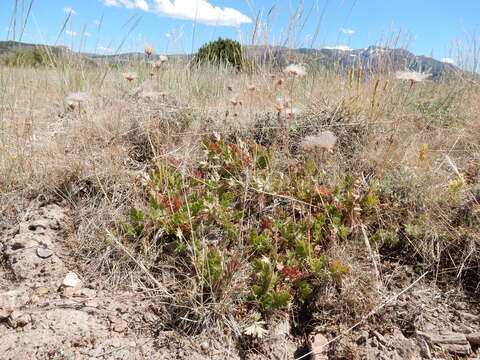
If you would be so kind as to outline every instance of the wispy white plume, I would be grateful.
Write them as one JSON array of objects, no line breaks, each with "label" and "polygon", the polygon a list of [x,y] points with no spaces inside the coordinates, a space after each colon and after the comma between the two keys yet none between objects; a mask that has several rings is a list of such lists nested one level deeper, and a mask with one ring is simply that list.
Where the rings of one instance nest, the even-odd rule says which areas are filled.
[{"label": "wispy white plume", "polygon": [[68,30],[65,30],[65,33],[70,36],[76,36],[77,34],[76,32]]},{"label": "wispy white plume", "polygon": [[442,62],[450,64],[453,64],[454,62],[455,61],[451,58],[445,57],[447,58],[442,58],[441,61]]}]

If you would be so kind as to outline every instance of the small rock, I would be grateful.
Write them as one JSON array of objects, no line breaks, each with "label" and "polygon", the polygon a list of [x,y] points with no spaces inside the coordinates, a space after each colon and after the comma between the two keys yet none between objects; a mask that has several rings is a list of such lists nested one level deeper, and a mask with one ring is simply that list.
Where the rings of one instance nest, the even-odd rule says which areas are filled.
[{"label": "small rock", "polygon": [[1,309],[0,312],[0,321],[3,320],[7,319],[10,315],[10,312],[6,311],[8,310]]},{"label": "small rock", "polygon": [[30,296],[29,299],[28,303],[34,305],[39,303],[40,299],[38,296],[33,294],[33,295]]},{"label": "small rock", "polygon": [[368,338],[368,334],[367,332],[363,332],[356,340],[356,343],[357,345],[361,345],[365,344]]},{"label": "small rock", "polygon": [[126,322],[121,319],[118,319],[114,321],[111,326],[112,330],[116,332],[124,332],[127,328]]},{"label": "small rock", "polygon": [[99,303],[98,302],[93,300],[88,300],[90,301],[87,301],[83,304],[87,307],[97,308],[99,305]]},{"label": "small rock", "polygon": [[210,345],[208,341],[203,341],[200,345],[200,349],[201,347],[202,351],[206,352],[209,349]]},{"label": "small rock", "polygon": [[31,320],[31,316],[27,314],[23,314],[22,312],[16,310],[11,313],[8,319],[9,325],[13,327],[13,328],[22,327],[26,326]]},{"label": "small rock", "polygon": [[42,287],[37,287],[35,290],[38,295],[45,295],[50,292],[49,288],[48,288],[44,286],[40,286]]},{"label": "small rock", "polygon": [[92,289],[86,288],[81,288],[77,293],[78,296],[88,298],[95,298],[96,296],[96,291]]},{"label": "small rock", "polygon": [[455,332],[463,333],[464,334],[468,334],[472,333],[472,329],[467,326],[463,324],[454,327]]},{"label": "small rock", "polygon": [[463,314],[462,312],[462,317],[467,321],[478,322],[480,319],[480,317],[478,315],[474,315],[469,313],[464,312]]},{"label": "small rock", "polygon": [[470,344],[464,334],[454,333],[443,334],[429,333],[424,333],[419,331],[417,334],[424,337],[433,344],[440,346],[444,351],[454,354],[461,355],[467,355],[471,353],[471,349]]},{"label": "small rock", "polygon": [[68,287],[75,287],[80,285],[81,283],[81,281],[76,273],[72,272],[69,272],[65,277],[62,283],[63,286]]},{"label": "small rock", "polygon": [[373,333],[381,344],[383,345],[387,345],[387,342],[383,335],[382,335],[378,332],[377,331],[373,331]]},{"label": "small rock", "polygon": [[328,360],[328,354],[327,356],[328,346],[328,339],[324,336],[321,334],[316,334],[310,338],[310,350],[312,353],[312,357],[310,357],[314,360]]},{"label": "small rock", "polygon": [[46,248],[41,247],[37,248],[37,255],[41,258],[45,259],[48,258],[53,255],[53,251],[51,249],[47,248]]},{"label": "small rock", "polygon": [[63,287],[62,294],[60,294],[64,297],[71,297],[75,294],[76,290],[76,288],[74,287],[65,287],[64,289]]},{"label": "small rock", "polygon": [[143,314],[143,320],[148,323],[154,323],[158,321],[158,317],[154,314],[150,312],[147,312]]},{"label": "small rock", "polygon": [[475,333],[467,334],[466,337],[470,344],[475,346],[479,346],[480,344],[480,332]]}]

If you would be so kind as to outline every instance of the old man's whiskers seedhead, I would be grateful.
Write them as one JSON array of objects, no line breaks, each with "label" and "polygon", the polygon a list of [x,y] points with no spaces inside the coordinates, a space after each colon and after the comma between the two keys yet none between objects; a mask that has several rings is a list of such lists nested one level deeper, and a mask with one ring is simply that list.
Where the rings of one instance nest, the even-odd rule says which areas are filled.
[{"label": "old man's whiskers seedhead", "polygon": [[281,111],[287,108],[290,108],[291,106],[291,99],[287,97],[280,97],[276,99],[276,106],[277,111]]},{"label": "old man's whiskers seedhead", "polygon": [[72,92],[74,93],[69,93],[65,100],[68,106],[71,110],[73,110],[82,103],[87,101],[88,99],[88,95],[84,92]]},{"label": "old man's whiskers seedhead", "polygon": [[148,57],[152,55],[154,50],[154,49],[153,45],[149,44],[144,44],[144,51],[145,53]]},{"label": "old man's whiskers seedhead", "polygon": [[253,92],[257,91],[256,90],[256,87],[252,85],[247,87],[248,91]]},{"label": "old man's whiskers seedhead", "polygon": [[152,70],[159,70],[161,67],[161,62],[159,61],[153,61],[150,63],[152,68],[154,69]]},{"label": "old man's whiskers seedhead", "polygon": [[162,64],[168,61],[168,60],[167,56],[163,55],[161,55],[160,54],[159,59],[158,61]]},{"label": "old man's whiskers seedhead", "polygon": [[127,72],[122,74],[124,78],[128,81],[132,81],[136,79],[138,75],[137,74],[136,72]]},{"label": "old man's whiskers seedhead", "polygon": [[292,117],[300,111],[298,108],[289,107],[284,109],[284,112],[287,117]]},{"label": "old man's whiskers seedhead", "polygon": [[407,70],[408,71],[400,71],[396,72],[395,76],[397,79],[410,81],[412,84],[423,81],[430,77],[432,75],[430,74]]},{"label": "old man's whiskers seedhead", "polygon": [[306,75],[306,70],[302,65],[296,64],[292,64],[288,66],[284,69],[284,71],[285,73],[293,76],[302,76]]},{"label": "old man's whiskers seedhead", "polygon": [[319,149],[323,151],[333,152],[333,149],[337,141],[337,137],[330,131],[325,131],[315,136],[308,136],[303,139],[301,143],[301,147],[306,150],[312,150]]},{"label": "old man's whiskers seedhead", "polygon": [[145,99],[152,100],[158,99],[158,98],[167,96],[166,95],[166,94],[162,92],[152,91],[142,91],[138,96]]}]

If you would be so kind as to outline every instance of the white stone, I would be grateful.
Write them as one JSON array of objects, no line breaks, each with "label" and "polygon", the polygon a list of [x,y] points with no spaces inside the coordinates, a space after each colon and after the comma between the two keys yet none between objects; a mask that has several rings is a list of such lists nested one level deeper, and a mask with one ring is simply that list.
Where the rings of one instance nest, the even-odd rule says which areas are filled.
[{"label": "white stone", "polygon": [[75,287],[81,284],[81,281],[76,273],[72,272],[69,272],[65,277],[62,283],[63,286],[68,287]]}]

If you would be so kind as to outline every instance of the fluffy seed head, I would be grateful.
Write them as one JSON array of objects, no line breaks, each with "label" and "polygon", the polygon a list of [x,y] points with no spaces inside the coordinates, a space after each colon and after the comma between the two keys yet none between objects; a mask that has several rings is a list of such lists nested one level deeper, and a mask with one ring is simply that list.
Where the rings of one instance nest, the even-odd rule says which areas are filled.
[{"label": "fluffy seed head", "polygon": [[291,99],[287,97],[278,97],[276,100],[276,105],[277,109],[282,109],[287,108],[291,106]]},{"label": "fluffy seed head", "polygon": [[290,64],[292,65],[287,66],[284,70],[285,73],[290,75],[297,76],[302,76],[306,75],[306,69],[302,65],[296,64]]},{"label": "fluffy seed head", "polygon": [[407,70],[408,71],[397,71],[395,75],[397,79],[403,80],[407,80],[413,82],[420,82],[426,80],[429,76],[430,78],[431,74]]},{"label": "fluffy seed head", "polygon": [[292,117],[299,112],[299,109],[297,108],[287,107],[289,108],[285,108],[284,112],[287,117]]},{"label": "fluffy seed head", "polygon": [[144,51],[147,56],[151,56],[153,53],[154,49],[153,45],[149,44],[144,44]]},{"label": "fluffy seed head", "polygon": [[128,73],[123,73],[123,76],[126,80],[131,81],[135,80],[137,77],[137,73],[135,72],[126,72]]},{"label": "fluffy seed head", "polygon": [[87,93],[83,92],[72,92],[74,93],[69,93],[65,100],[69,108],[73,110],[77,107],[76,106],[88,100],[88,96]]},{"label": "fluffy seed head", "polygon": [[317,148],[321,149],[323,151],[327,151],[332,152],[338,138],[330,131],[325,131],[315,136],[308,136],[303,139],[301,143],[301,147],[306,150],[313,150]]},{"label": "fluffy seed head", "polygon": [[168,60],[167,56],[163,55],[160,55],[159,58],[160,63],[163,63],[168,61]]}]

